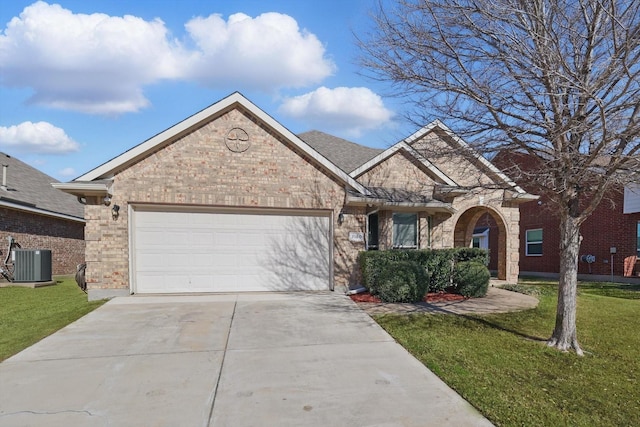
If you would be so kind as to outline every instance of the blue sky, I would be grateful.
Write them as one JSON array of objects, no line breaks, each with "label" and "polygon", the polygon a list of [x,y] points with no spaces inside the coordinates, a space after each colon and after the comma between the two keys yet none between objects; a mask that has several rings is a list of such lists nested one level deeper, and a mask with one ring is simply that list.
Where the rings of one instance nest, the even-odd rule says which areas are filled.
[{"label": "blue sky", "polygon": [[417,130],[400,119],[400,101],[382,96],[389,88],[362,76],[356,63],[358,53],[353,34],[362,34],[370,25],[368,14],[373,2],[369,0],[327,0],[323,1],[273,0],[204,1],[200,0],[63,0],[55,2],[13,1],[0,3],[0,150],[22,160],[61,181],[73,179],[232,93],[238,91],[295,133],[316,129],[373,147],[386,147]]}]

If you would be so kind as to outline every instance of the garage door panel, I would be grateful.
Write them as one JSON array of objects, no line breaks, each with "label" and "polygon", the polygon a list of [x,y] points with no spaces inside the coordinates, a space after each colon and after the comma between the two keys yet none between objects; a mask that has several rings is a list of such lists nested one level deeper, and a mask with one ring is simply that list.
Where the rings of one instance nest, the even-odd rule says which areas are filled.
[{"label": "garage door panel", "polygon": [[267,215],[236,213],[211,213],[134,211],[135,227],[133,235],[134,257],[132,268],[134,279],[134,291],[140,293],[177,292],[221,292],[287,290],[327,290],[330,285],[330,222],[328,217],[293,215]]}]

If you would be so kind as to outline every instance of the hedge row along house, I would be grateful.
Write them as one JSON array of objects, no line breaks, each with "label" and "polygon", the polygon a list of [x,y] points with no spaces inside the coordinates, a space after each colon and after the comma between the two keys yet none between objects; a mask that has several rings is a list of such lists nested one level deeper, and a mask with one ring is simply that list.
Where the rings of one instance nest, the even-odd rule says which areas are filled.
[{"label": "hedge row along house", "polygon": [[477,219],[488,212],[499,227],[497,277],[515,282],[518,276],[519,231],[519,203],[536,198],[513,183],[493,165],[479,155],[445,160],[429,159],[420,153],[425,146],[468,151],[468,145],[438,120],[385,150],[368,148],[316,131],[295,135],[243,96],[236,92],[68,183],[58,183],[53,186],[85,200],[87,280],[89,299],[141,293],[178,293],[303,290],[344,290],[360,282],[356,259],[359,252],[368,249],[391,249],[442,248],[470,245]]},{"label": "hedge row along house", "polygon": [[51,250],[52,275],[75,274],[77,265],[83,262],[85,249],[84,238],[84,207],[75,197],[53,188],[51,184],[55,179],[11,156],[0,152],[1,181],[0,186],[0,248],[3,260],[7,256],[8,243],[7,238],[12,237],[25,249],[40,249]]}]

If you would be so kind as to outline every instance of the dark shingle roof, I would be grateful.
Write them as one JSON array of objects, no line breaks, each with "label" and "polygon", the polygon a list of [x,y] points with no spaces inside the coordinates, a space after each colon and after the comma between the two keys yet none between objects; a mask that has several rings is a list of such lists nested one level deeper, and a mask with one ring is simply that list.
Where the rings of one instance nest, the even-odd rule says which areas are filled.
[{"label": "dark shingle roof", "polygon": [[351,172],[385,150],[377,149],[364,146],[319,131],[313,130],[298,135],[298,137],[345,172]]},{"label": "dark shingle roof", "polygon": [[0,200],[24,205],[30,207],[55,213],[64,214],[84,219],[84,208],[75,196],[65,193],[52,187],[51,183],[58,181],[19,160],[4,153],[0,152],[0,181],[2,177],[2,165],[8,165],[7,174],[6,189],[0,185]]}]

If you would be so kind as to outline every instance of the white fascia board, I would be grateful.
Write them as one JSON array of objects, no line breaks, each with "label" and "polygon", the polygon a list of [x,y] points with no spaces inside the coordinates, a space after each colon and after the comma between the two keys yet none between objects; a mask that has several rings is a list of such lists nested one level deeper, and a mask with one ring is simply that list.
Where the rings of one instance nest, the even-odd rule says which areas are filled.
[{"label": "white fascia board", "polygon": [[106,183],[100,182],[101,183],[93,182],[77,182],[74,181],[66,183],[52,183],[51,185],[55,188],[64,192],[78,196],[104,196],[109,195],[109,187]]},{"label": "white fascia board", "polygon": [[385,160],[398,151],[401,147],[397,144],[393,145],[384,151],[354,170],[349,174],[353,179]]},{"label": "white fascia board", "polygon": [[402,140],[408,144],[409,144],[421,138],[428,133],[434,128],[440,124],[442,123],[438,120],[434,120],[434,121],[423,127],[408,137]]},{"label": "white fascia board", "polygon": [[290,131],[238,92],[236,92],[210,106],[140,144],[89,172],[75,179],[74,181],[92,181],[98,179],[111,178],[115,172],[123,169],[162,145],[171,141],[184,132],[203,122],[211,120],[214,116],[231,109],[236,105],[239,105],[290,141],[302,151],[336,177],[363,194],[368,194],[368,190],[331,162],[316,151]]},{"label": "white fascia board", "polygon": [[520,194],[527,194],[527,192],[520,187],[488,160],[452,131],[443,123],[437,119],[428,126],[430,130],[437,127],[444,131],[455,142],[461,147],[470,151],[481,164],[494,173],[507,184]]},{"label": "white fascia board", "polygon": [[[355,178],[378,164],[383,162],[397,152],[398,150],[403,149],[419,161],[446,184],[453,186],[459,186],[454,181],[435,166],[425,157],[407,143],[407,141],[413,141],[426,133],[428,131],[424,131],[425,127],[404,140],[400,141],[359,167],[350,173],[350,176]],[[419,133],[421,136],[416,137]]]},{"label": "white fascia board", "polygon": [[400,144],[410,153],[446,184],[455,187],[459,185],[445,174],[425,157],[403,140]]},{"label": "white fascia board", "polygon": [[87,222],[82,218],[76,217],[74,216],[56,212],[40,209],[35,207],[27,206],[18,203],[14,203],[4,200],[0,200],[0,206],[4,207],[9,209],[22,211],[55,218],[68,220],[83,223]]},{"label": "white fascia board", "polygon": [[230,106],[239,101],[239,98],[245,99],[237,92],[208,107],[182,121],[136,146],[96,168],[77,178],[73,181],[92,181],[97,179],[110,178],[113,176],[114,172],[125,168],[129,164],[134,162],[139,158],[144,157],[147,153],[197,124],[226,109]]},{"label": "white fascia board", "polygon": [[308,156],[318,163],[336,177],[349,186],[362,194],[369,194],[369,191],[362,185],[333,163],[319,153],[309,145],[277,121],[239,93],[235,93],[240,97],[239,103],[246,109],[266,124],[291,142]]}]

